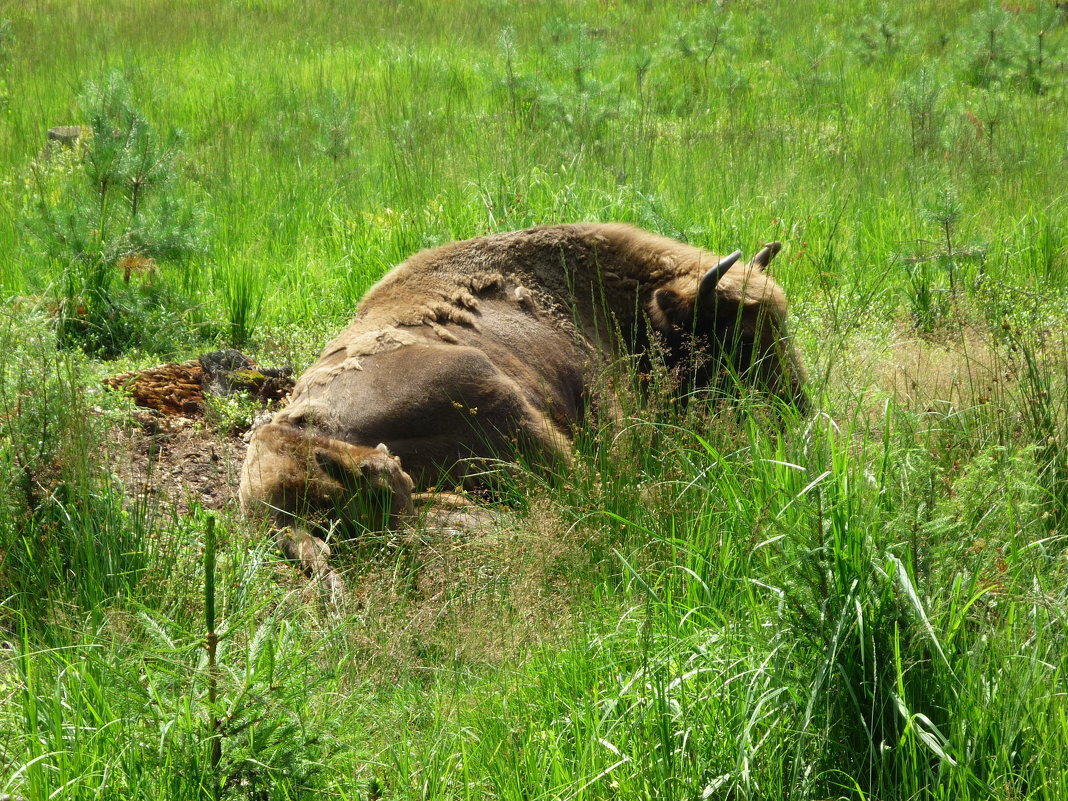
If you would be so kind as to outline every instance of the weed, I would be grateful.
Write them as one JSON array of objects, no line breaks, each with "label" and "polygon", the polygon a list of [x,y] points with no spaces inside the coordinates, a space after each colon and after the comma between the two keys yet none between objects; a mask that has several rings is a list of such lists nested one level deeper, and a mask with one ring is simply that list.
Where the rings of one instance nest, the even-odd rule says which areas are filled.
[{"label": "weed", "polygon": [[504,59],[505,75],[504,84],[508,93],[510,110],[513,122],[517,127],[521,124],[523,118],[522,107],[529,104],[521,96],[521,92],[524,88],[524,81],[518,76],[516,62],[517,54],[514,29],[505,26],[499,36],[499,46]]},{"label": "weed", "polygon": [[936,284],[936,272],[927,258],[919,258],[909,267],[908,275],[910,284],[906,294],[911,310],[911,315],[918,329],[926,334],[933,332],[946,315],[949,302],[944,293]]},{"label": "weed", "polygon": [[319,140],[316,147],[335,164],[351,155],[352,143],[351,127],[354,114],[350,101],[345,99],[333,88],[329,93],[324,107],[315,111],[313,117],[319,127]]},{"label": "weed", "polygon": [[1057,211],[1051,209],[1032,214],[1021,221],[1015,237],[1016,249],[1033,279],[1044,283],[1052,288],[1061,288],[1068,273],[1063,269],[1068,255],[1068,228],[1061,222],[1062,218]]},{"label": "weed", "polygon": [[[0,711],[4,726],[17,716],[25,735],[18,744],[5,742],[6,756],[18,759],[20,767],[5,779],[4,789],[41,797],[61,791],[75,798],[94,796],[135,798],[192,797],[260,799],[274,791],[291,798],[314,797],[308,790],[320,767],[321,744],[330,738],[312,735],[304,724],[306,701],[316,670],[293,650],[303,642],[296,625],[269,615],[253,620],[263,608],[248,605],[232,592],[258,568],[262,550],[235,562],[220,558],[215,572],[207,568],[212,556],[210,547],[205,552],[202,588],[216,603],[199,619],[214,635],[214,661],[204,647],[206,641],[180,619],[139,608],[130,620],[112,615],[105,630],[106,643],[64,643],[58,647],[40,647],[30,626],[22,625],[15,662],[21,690],[17,699]],[[123,637],[136,639],[135,649],[153,648],[149,656],[132,654]],[[140,664],[132,673],[125,668],[131,657]],[[204,529],[210,546],[211,523]]]},{"label": "weed", "polygon": [[942,185],[921,210],[923,217],[936,227],[938,239],[917,241],[917,253],[908,257],[910,285],[906,293],[915,323],[919,329],[929,334],[942,322],[948,320],[950,312],[962,302],[966,287],[962,283],[961,269],[966,264],[978,265],[978,271],[981,276],[987,253],[986,247],[978,244],[962,249],[957,242],[958,230],[963,210],[956,191],[951,185]]},{"label": "weed", "polygon": [[106,460],[98,456],[104,438],[81,390],[80,372],[74,359],[55,352],[55,341],[48,331],[34,330],[22,320],[17,325],[8,320],[1,334],[5,356],[0,363],[0,442],[4,459],[0,462],[0,501],[5,509],[0,534],[0,591],[13,609],[38,625],[52,605],[69,603],[86,612],[95,612],[107,601],[135,593],[149,556],[150,509],[143,505],[125,506],[123,489],[107,471]]},{"label": "weed", "polygon": [[11,102],[9,79],[10,63],[16,43],[10,19],[0,18],[0,110],[6,108]]},{"label": "weed", "polygon": [[988,86],[1001,82],[1011,69],[1011,58],[1008,44],[1005,40],[1007,31],[1010,27],[1010,15],[998,4],[992,2],[976,14],[972,21],[972,42],[974,46],[969,48],[972,53],[965,66],[965,73],[968,81],[975,86]]},{"label": "weed", "polygon": [[950,291],[954,294],[957,290],[956,271],[956,261],[954,253],[953,238],[961,216],[962,208],[955,190],[948,186],[940,189],[930,203],[923,210],[924,215],[933,223],[938,226],[942,239],[942,254],[948,274]]},{"label": "weed", "polygon": [[130,266],[181,261],[203,249],[201,225],[196,208],[177,194],[175,167],[180,140],[176,134],[160,139],[133,105],[130,89],[118,73],[112,73],[101,83],[89,83],[80,103],[88,123],[73,147],[53,146],[31,165],[23,219],[51,261],[60,266],[58,327],[61,342],[82,345],[87,351],[108,357],[153,341],[153,333],[141,331],[141,315],[151,310],[161,298],[161,293],[114,290],[115,278],[120,271],[129,286]]},{"label": "weed", "polygon": [[265,288],[253,266],[247,263],[238,263],[228,260],[216,265],[214,271],[216,282],[220,289],[229,326],[229,344],[235,348],[241,348],[249,341],[259,321],[263,308]]},{"label": "weed", "polygon": [[965,78],[972,86],[985,87],[1012,86],[1035,95],[1045,95],[1055,84],[1055,69],[1050,68],[1057,63],[1057,54],[1049,51],[1048,32],[1059,26],[1060,21],[1057,10],[1044,3],[1028,14],[1011,15],[1002,5],[990,3],[987,7],[977,12],[966,29],[968,47],[963,68]]},{"label": "weed", "polygon": [[673,41],[673,47],[683,59],[694,61],[700,65],[700,72],[696,77],[694,89],[696,103],[707,103],[709,89],[711,85],[710,74],[713,59],[719,54],[725,58],[733,51],[732,41],[731,18],[724,10],[712,5],[702,7],[692,19],[684,22],[679,22],[670,35]]},{"label": "weed", "polygon": [[910,42],[911,34],[908,28],[902,25],[897,15],[885,4],[881,4],[876,13],[865,16],[860,22],[855,49],[862,59],[869,62],[892,58]]},{"label": "weed", "polygon": [[1050,522],[1049,532],[1054,540],[1059,542],[1068,511],[1068,406],[1065,389],[1068,385],[1068,355],[1063,351],[1048,353],[1042,332],[1009,325],[1005,332],[1017,362],[1016,368],[1021,378],[1020,394],[1027,400],[1020,405],[1024,412],[1023,419],[1028,439],[1034,446],[1041,479],[1048,495],[1046,514]]},{"label": "weed", "polygon": [[940,81],[929,68],[923,68],[903,87],[902,96],[908,118],[913,155],[920,155],[932,152],[940,145],[944,114]]},{"label": "weed", "polygon": [[262,413],[262,405],[254,399],[250,398],[248,391],[243,391],[220,395],[209,393],[205,395],[205,403],[208,420],[213,427],[225,434],[243,433],[251,428],[257,416]]}]

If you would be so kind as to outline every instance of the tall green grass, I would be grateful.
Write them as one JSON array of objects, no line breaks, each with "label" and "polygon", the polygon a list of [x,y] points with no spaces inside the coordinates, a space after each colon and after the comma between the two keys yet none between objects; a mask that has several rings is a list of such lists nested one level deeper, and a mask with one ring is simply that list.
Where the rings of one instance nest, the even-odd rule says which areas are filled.
[{"label": "tall green grass", "polygon": [[[723,250],[780,237],[797,244],[779,269],[801,299],[821,272],[847,270],[850,280],[896,257],[923,256],[942,231],[923,214],[938,194],[951,187],[959,201],[958,246],[998,253],[997,270],[1027,282],[1045,279],[1061,284],[1063,196],[1057,180],[1065,131],[1057,107],[1063,94],[1064,27],[1049,6],[991,16],[981,4],[962,4],[936,12],[845,7],[823,12],[817,26],[805,4],[785,8],[612,6],[525,9],[503,4],[400,6],[372,3],[357,16],[323,1],[270,7],[191,3],[164,11],[159,4],[124,2],[99,15],[93,3],[54,7],[32,18],[11,12],[10,84],[15,87],[0,150],[16,190],[53,124],[79,122],[76,100],[84,87],[116,67],[124,72],[142,111],[162,135],[179,128],[187,133],[184,192],[204,193],[214,226],[214,254],[287,291],[268,296],[263,321],[348,315],[364,281],[338,293],[338,280],[350,270],[372,278],[420,246],[477,233],[578,218],[628,219]],[[13,275],[41,276],[34,248],[19,233],[17,191],[5,201]],[[1005,39],[994,76],[974,67],[989,39],[989,24]],[[1037,259],[1007,245],[1024,220],[1042,241]],[[201,290],[221,320],[229,307],[226,281]],[[904,265],[886,283],[907,292]],[[817,261],[834,243],[836,264]],[[1041,67],[1037,62],[1038,32],[1044,32]],[[1028,70],[1043,73],[1038,85],[1027,81]],[[303,309],[289,306],[293,297],[309,300]],[[25,292],[17,276],[8,291]]]},{"label": "tall green grass", "polygon": [[134,593],[147,568],[151,549],[152,509],[127,495],[99,458],[103,432],[99,420],[92,415],[82,387],[82,372],[77,361],[57,352],[55,335],[38,319],[25,317],[1,323],[0,338],[5,356],[0,369],[0,401],[5,411],[0,427],[3,458],[0,462],[2,519],[0,529],[0,593],[5,598],[0,618],[11,627],[10,609],[40,621],[70,605],[84,613]]},{"label": "tall green grass", "polygon": [[[372,2],[359,6],[325,0],[54,2],[0,6],[0,290],[9,301],[0,330],[0,792],[31,798],[792,798],[1068,798],[1065,678],[1067,450],[1065,111],[1066,15],[1053,4],[964,2],[903,4]],[[803,420],[749,397],[674,404],[665,376],[606,376],[620,413],[578,431],[576,464],[557,475],[504,470],[492,528],[475,536],[436,529],[370,537],[338,555],[353,596],[338,609],[322,609],[269,550],[269,538],[227,508],[218,520],[215,671],[204,648],[205,514],[182,515],[121,485],[104,451],[122,405],[95,393],[95,376],[117,368],[88,359],[56,323],[92,277],[107,308],[138,309],[106,354],[140,365],[232,343],[303,368],[381,274],[419,248],[454,239],[550,221],[625,220],[723,252],[783,240],[773,271],[787,291],[817,413]],[[86,87],[128,86],[127,109],[160,142],[180,142],[166,201],[198,212],[205,247],[157,254],[153,280],[124,282],[112,261],[52,250],[33,232],[64,190],[90,208],[132,209],[130,192],[93,193],[74,154],[42,162],[48,127],[87,123]],[[35,182],[34,161],[53,171]]]}]

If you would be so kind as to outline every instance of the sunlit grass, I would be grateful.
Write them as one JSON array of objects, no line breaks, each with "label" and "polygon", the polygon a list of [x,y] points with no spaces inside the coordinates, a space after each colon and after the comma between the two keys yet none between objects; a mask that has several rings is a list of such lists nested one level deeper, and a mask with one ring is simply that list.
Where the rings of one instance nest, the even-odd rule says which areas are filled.
[{"label": "sunlit grass", "polygon": [[[560,3],[556,4],[286,1],[46,2],[0,10],[0,212],[0,291],[11,301],[0,324],[0,502],[0,792],[31,798],[200,798],[214,793],[243,798],[1048,798],[1068,797],[1064,561],[1068,435],[1065,280],[1068,273],[1064,12],[1047,3]],[[578,435],[576,464],[563,476],[507,472],[491,530],[466,536],[431,530],[373,537],[338,554],[353,595],[337,610],[306,600],[302,580],[269,551],[270,538],[227,510],[219,518],[219,700],[209,708],[202,610],[205,517],[138,502],[102,458],[112,406],[82,388],[108,369],[70,347],[57,353],[53,327],[68,277],[88,268],[56,257],[27,228],[40,195],[31,170],[53,125],[82,123],[77,97],[116,69],[138,111],[161,136],[185,132],[170,193],[202,214],[206,247],[129,283],[102,276],[146,329],[122,364],[157,361],[238,343],[265,361],[306,366],[380,275],[418,249],[459,238],[555,221],[624,220],[722,252],[784,241],[773,269],[792,302],[792,330],[809,369],[815,416],[783,419],[754,398],[677,408],[658,386],[616,377],[620,419],[598,419]],[[222,758],[212,769],[208,719],[221,720]]]}]

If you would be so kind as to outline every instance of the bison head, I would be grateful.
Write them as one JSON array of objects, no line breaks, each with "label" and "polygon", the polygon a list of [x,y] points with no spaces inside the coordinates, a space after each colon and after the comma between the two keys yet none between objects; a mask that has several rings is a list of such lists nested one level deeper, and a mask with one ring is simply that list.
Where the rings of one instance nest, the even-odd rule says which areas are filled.
[{"label": "bison head", "polygon": [[244,509],[260,508],[268,512],[282,525],[313,525],[324,520],[339,520],[378,530],[394,527],[414,511],[411,498],[414,483],[385,445],[374,447],[355,445],[327,437],[312,435],[288,423],[272,422],[260,428],[250,444],[249,454],[242,471],[240,498]]},{"label": "bison head", "polygon": [[779,241],[767,245],[747,264],[736,267],[742,252],[737,250],[706,271],[697,263],[691,272],[656,290],[647,311],[654,330],[662,341],[669,367],[685,371],[692,388],[699,389],[715,385],[722,380],[730,384],[740,382],[754,386],[795,405],[803,413],[807,407],[807,398],[803,388],[804,372],[785,332],[786,302],[782,288],[765,272],[768,265],[781,248]]}]

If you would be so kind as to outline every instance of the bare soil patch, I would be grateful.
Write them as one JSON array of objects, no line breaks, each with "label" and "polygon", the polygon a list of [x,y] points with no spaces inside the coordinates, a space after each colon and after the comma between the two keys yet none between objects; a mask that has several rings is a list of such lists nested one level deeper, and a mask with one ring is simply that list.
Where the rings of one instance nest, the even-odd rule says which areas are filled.
[{"label": "bare soil patch", "polygon": [[141,409],[134,417],[135,425],[112,432],[111,464],[133,497],[161,502],[164,507],[184,515],[196,506],[220,511],[236,498],[239,473],[247,448],[242,431],[223,432],[214,428],[208,416],[208,397],[240,393],[263,404],[265,408],[282,402],[293,384],[291,368],[263,368],[235,349],[203,354],[198,359],[180,363],[169,363],[104,379],[104,386],[127,393]]},{"label": "bare soil patch", "polygon": [[112,433],[110,457],[113,471],[121,480],[132,498],[158,503],[160,508],[181,515],[187,514],[195,507],[211,510],[221,510],[236,505],[238,481],[247,445],[240,434],[227,435],[215,430],[203,421],[184,417],[154,417],[144,412],[140,425],[114,429]]}]

